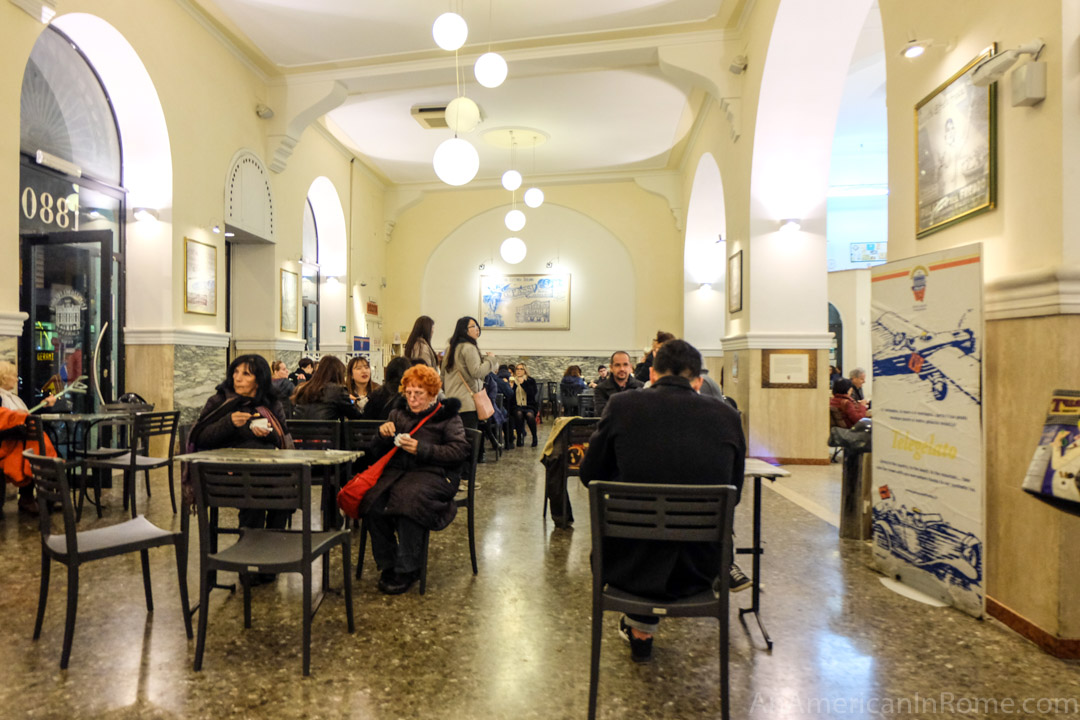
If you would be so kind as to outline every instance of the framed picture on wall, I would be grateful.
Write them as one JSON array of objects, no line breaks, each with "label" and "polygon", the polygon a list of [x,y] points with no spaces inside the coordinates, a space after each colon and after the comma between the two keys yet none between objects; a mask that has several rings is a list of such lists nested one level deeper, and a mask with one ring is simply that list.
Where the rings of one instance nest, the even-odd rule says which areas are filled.
[{"label": "framed picture on wall", "polygon": [[808,349],[762,349],[762,388],[791,388],[808,389],[817,387],[816,351]]},{"label": "framed picture on wall", "polygon": [[480,279],[480,316],[483,329],[508,330],[570,330],[570,274],[523,274],[519,275],[483,275]]},{"label": "framed picture on wall", "polygon": [[184,309],[186,313],[216,315],[216,270],[217,250],[216,246],[185,237],[185,290]]},{"label": "framed picture on wall", "polygon": [[298,274],[281,268],[280,273],[281,298],[280,317],[280,330],[286,332],[298,332]]},{"label": "framed picture on wall", "polygon": [[977,214],[993,209],[996,204],[997,152],[996,82],[986,87],[975,87],[971,78],[975,67],[996,53],[995,44],[987,48],[915,106],[916,142],[916,237],[921,238]]},{"label": "framed picture on wall", "polygon": [[728,276],[727,280],[728,296],[728,309],[731,314],[742,310],[742,251],[740,250],[731,256],[728,260]]}]

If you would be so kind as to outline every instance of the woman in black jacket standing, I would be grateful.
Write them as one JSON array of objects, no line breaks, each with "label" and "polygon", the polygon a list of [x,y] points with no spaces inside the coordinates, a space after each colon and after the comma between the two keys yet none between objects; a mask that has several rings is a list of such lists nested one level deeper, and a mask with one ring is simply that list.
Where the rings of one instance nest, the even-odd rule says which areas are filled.
[{"label": "woman in black jacket standing", "polygon": [[320,361],[311,380],[299,386],[292,399],[294,406],[294,418],[299,419],[322,420],[361,419],[362,414],[354,405],[345,386],[345,365],[336,356],[324,356]]}]

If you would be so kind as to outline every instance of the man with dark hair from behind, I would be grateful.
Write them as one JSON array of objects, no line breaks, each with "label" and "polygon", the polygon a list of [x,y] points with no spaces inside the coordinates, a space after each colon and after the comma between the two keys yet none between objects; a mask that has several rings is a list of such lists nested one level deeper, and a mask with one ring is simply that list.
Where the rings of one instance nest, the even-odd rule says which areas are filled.
[{"label": "man with dark hair from behind", "polygon": [[617,393],[627,390],[641,389],[644,384],[632,375],[632,366],[629,354],[624,351],[615,351],[610,358],[610,371],[605,379],[597,383],[594,394],[595,402],[595,416],[602,416],[606,405],[610,397]]},{"label": "man with dark hair from behind", "polygon": [[[702,360],[698,350],[685,341],[674,339],[659,346],[650,373],[652,387],[641,392],[627,392],[611,397],[591,441],[581,468],[581,479],[586,485],[593,480],[667,484],[734,485],[741,494],[746,446],[738,412],[724,403],[698,393]],[[721,567],[720,546],[708,543],[677,543],[611,538],[602,547],[605,569],[603,581],[632,594],[667,601],[690,596],[717,586],[717,569]],[[660,619],[655,616],[624,616],[620,621],[620,635],[630,643],[632,660],[639,663],[651,660],[652,638]],[[733,590],[745,587],[743,574],[736,583],[733,566],[732,578],[722,584]]]},{"label": "man with dark hair from behind", "polygon": [[650,381],[650,377],[649,370],[653,364],[656,352],[661,345],[669,340],[674,339],[676,335],[664,331],[658,330],[656,336],[652,341],[651,350],[634,369],[634,376],[643,384]]}]

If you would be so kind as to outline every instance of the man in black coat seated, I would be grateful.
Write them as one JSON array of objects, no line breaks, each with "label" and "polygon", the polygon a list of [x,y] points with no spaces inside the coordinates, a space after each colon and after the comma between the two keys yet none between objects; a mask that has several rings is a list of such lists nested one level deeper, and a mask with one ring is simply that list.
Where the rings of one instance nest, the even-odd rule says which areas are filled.
[{"label": "man in black coat seated", "polygon": [[597,383],[594,394],[595,410],[596,416],[602,416],[605,407],[610,397],[622,391],[639,389],[643,387],[644,383],[636,379],[631,372],[631,362],[629,354],[624,351],[616,351],[610,358],[610,371],[605,379]]},{"label": "man in black coat seated", "polygon": [[[725,403],[698,394],[702,361],[700,353],[689,343],[675,339],[665,342],[657,349],[651,371],[652,386],[645,391],[620,393],[611,397],[590,443],[581,468],[581,479],[586,485],[593,480],[613,480],[639,483],[733,485],[741,492],[746,446],[738,412]],[[603,545],[605,573],[604,581],[627,592],[660,600],[679,599],[713,588],[721,562],[719,545],[696,543],[674,543],[612,538]],[[624,616],[620,622],[620,634],[630,642],[632,658],[639,663],[651,658],[652,637],[660,618],[653,616]]]}]

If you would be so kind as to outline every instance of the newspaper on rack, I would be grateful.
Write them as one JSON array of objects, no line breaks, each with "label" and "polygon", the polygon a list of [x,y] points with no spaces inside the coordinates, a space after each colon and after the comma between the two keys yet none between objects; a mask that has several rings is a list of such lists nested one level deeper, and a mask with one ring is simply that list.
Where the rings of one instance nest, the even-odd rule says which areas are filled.
[{"label": "newspaper on rack", "polygon": [[1047,415],[1039,443],[1024,480],[1023,489],[1034,494],[1080,503],[1080,390],[1057,389],[1052,394]]}]

